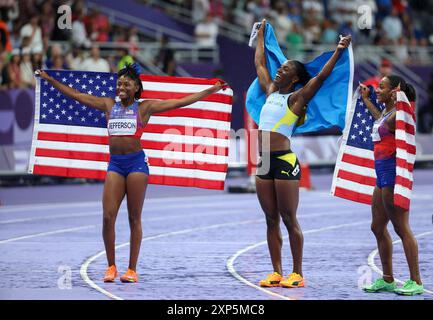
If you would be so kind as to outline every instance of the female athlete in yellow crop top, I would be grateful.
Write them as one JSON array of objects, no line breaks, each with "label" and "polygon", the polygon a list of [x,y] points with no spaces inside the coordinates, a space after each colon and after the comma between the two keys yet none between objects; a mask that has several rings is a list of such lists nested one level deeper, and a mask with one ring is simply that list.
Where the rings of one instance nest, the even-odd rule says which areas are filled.
[{"label": "female athlete in yellow crop top", "polygon": [[[260,115],[259,130],[259,150],[261,159],[256,178],[256,186],[258,198],[266,217],[267,229],[267,240],[274,272],[268,275],[265,279],[260,281],[260,285],[265,287],[280,286],[293,288],[298,287],[303,287],[305,284],[302,272],[303,235],[296,217],[299,195],[300,166],[295,154],[290,151],[290,138],[299,119],[304,115],[307,104],[330,74],[338,59],[341,51],[348,47],[351,40],[350,35],[341,39],[333,55],[316,77],[311,78],[301,61],[289,60],[282,64],[273,81],[266,66],[266,61],[264,51],[264,31],[267,20],[263,20],[258,33],[257,47],[255,53],[255,65],[261,87],[267,94],[267,98]],[[281,256],[282,239],[279,227],[280,215],[288,231],[291,250],[293,258],[293,272],[283,279]],[[303,85],[302,89],[294,90],[297,84]]]}]

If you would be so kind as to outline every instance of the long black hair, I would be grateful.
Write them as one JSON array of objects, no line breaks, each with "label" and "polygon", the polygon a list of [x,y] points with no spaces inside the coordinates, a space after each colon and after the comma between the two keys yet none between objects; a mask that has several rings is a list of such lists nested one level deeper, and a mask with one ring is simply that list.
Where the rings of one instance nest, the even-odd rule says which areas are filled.
[{"label": "long black hair", "polygon": [[131,64],[127,63],[124,68],[119,71],[118,72],[118,79],[119,77],[124,76],[128,77],[134,81],[137,85],[139,89],[135,94],[134,97],[137,101],[141,96],[141,94],[143,90],[142,81],[141,83],[140,76],[141,70],[140,66],[136,63]]},{"label": "long black hair", "polygon": [[290,61],[294,64],[299,80],[294,84],[301,84],[303,87],[311,78],[311,76],[307,70],[304,64],[296,60],[292,60]]},{"label": "long black hair", "polygon": [[409,101],[411,101],[415,102],[416,100],[416,91],[414,87],[410,84],[405,81],[402,77],[395,75],[386,76],[389,80],[391,86],[391,90],[397,88],[399,84],[400,85],[400,89],[405,93]]}]

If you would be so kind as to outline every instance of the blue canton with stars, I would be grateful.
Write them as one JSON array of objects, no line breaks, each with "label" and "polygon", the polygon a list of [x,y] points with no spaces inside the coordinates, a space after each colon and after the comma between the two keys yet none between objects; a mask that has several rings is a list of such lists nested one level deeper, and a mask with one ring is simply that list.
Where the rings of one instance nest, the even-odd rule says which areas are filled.
[{"label": "blue canton with stars", "polygon": [[[50,124],[67,125],[94,127],[106,127],[106,122],[105,113],[93,108],[84,105],[64,95],[44,79],[40,79],[41,83],[40,88],[40,123]],[[114,99],[116,94],[116,87],[117,75],[113,73],[70,71],[64,71],[46,70],[47,73],[61,83],[81,92],[100,97],[110,97]]]},{"label": "blue canton with stars", "polygon": [[[349,134],[347,140],[347,145],[358,148],[373,150],[374,146],[372,139],[372,131],[374,122],[374,118],[363,101],[360,93],[357,100],[352,121],[350,128]],[[376,94],[372,86],[368,86],[370,90],[370,99],[377,108],[382,111],[385,105],[379,103],[377,99]]]}]

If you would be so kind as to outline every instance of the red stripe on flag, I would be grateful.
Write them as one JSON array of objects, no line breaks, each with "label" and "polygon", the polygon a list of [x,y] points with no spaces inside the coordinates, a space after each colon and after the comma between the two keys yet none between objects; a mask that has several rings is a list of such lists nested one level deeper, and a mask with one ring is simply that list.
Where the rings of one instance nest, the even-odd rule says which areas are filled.
[{"label": "red stripe on flag", "polygon": [[402,120],[396,120],[396,129],[402,130],[409,134],[414,135],[415,135],[415,128],[413,125],[409,124],[406,122]]},{"label": "red stripe on flag", "polygon": [[174,83],[187,84],[195,85],[194,84],[208,85],[212,85],[221,80],[217,78],[207,79],[203,78],[181,77],[164,76],[150,75],[140,75],[140,78],[142,81],[153,82]]},{"label": "red stripe on flag", "polygon": [[92,135],[74,134],[55,133],[45,132],[39,132],[36,140],[54,141],[65,142],[82,143],[86,143],[104,145],[108,145],[108,136],[96,136]]},{"label": "red stripe on flag", "polygon": [[345,153],[342,158],[342,162],[344,162],[360,166],[374,169],[375,163],[374,165],[374,160],[369,159],[356,156]]},{"label": "red stripe on flag", "polygon": [[162,167],[173,168],[190,169],[194,169],[206,171],[223,172],[227,172],[228,164],[214,164],[195,162],[189,162],[172,159],[153,158],[149,158],[149,165],[152,167]]},{"label": "red stripe on flag", "polygon": [[196,187],[201,188],[211,189],[224,190],[224,181],[219,181],[209,180],[194,178],[188,178],[168,176],[150,175],[149,178],[149,183],[156,184],[160,184],[176,186]]},{"label": "red stripe on flag", "polygon": [[167,151],[184,152],[189,152],[199,154],[207,154],[224,156],[228,156],[229,149],[226,147],[207,146],[199,144],[189,144],[169,142],[162,142],[145,140],[141,140],[141,145],[144,149],[163,150]]},{"label": "red stripe on flag", "polygon": [[362,184],[371,186],[375,186],[376,184],[376,179],[371,177],[361,175],[350,172],[340,169],[338,173],[338,177],[343,179]]},{"label": "red stripe on flag", "polygon": [[407,169],[409,172],[413,172],[414,166],[414,164],[409,163],[404,159],[397,158],[396,161],[396,165],[399,167]]},{"label": "red stripe on flag", "polygon": [[35,156],[46,157],[58,158],[71,159],[84,160],[97,161],[101,161],[108,162],[110,157],[108,153],[90,152],[73,151],[65,150],[57,150],[53,149],[37,148],[35,152]]},{"label": "red stripe on flag", "polygon": [[84,169],[68,168],[52,166],[35,165],[33,169],[33,174],[68,177],[93,179],[104,180],[106,175],[106,171],[97,170],[93,169]]},{"label": "red stripe on flag", "polygon": [[[228,165],[224,164],[205,163],[194,161],[195,162],[190,161],[171,159],[153,158],[149,158],[149,164],[152,166],[167,167],[172,168],[195,169],[206,171],[226,172]],[[37,148],[35,152],[36,156],[43,157],[59,158],[77,160],[100,161],[109,163],[108,162],[110,159],[110,155],[108,154],[92,152],[82,152],[76,151],[58,150]]]},{"label": "red stripe on flag", "polygon": [[394,194],[394,203],[395,205],[400,207],[404,209],[405,210],[409,210],[410,206],[410,199],[407,198],[399,194]]},{"label": "red stripe on flag", "polygon": [[414,109],[413,109],[411,105],[406,103],[402,101],[398,101],[396,105],[396,110],[400,110],[405,112],[415,121]]},{"label": "red stripe on flag", "polygon": [[170,117],[178,117],[193,118],[213,120],[222,121],[227,121],[227,122],[231,121],[231,113],[222,112],[205,110],[193,109],[182,108],[178,109],[167,111],[160,113],[155,113],[155,115]]},{"label": "red stripe on flag", "polygon": [[[165,100],[172,99],[180,99],[189,95],[191,95],[191,93],[172,92],[168,91],[161,91],[143,90],[140,98],[147,99]],[[226,104],[232,104],[232,96],[214,93],[200,100],[201,101],[214,102]]]},{"label": "red stripe on flag", "polygon": [[345,199],[370,205],[371,205],[372,200],[372,196],[366,194],[355,192],[351,190],[345,189],[340,187],[336,187],[335,190],[334,195]]},{"label": "red stripe on flag", "polygon": [[409,189],[410,190],[412,190],[413,185],[413,181],[410,180],[402,176],[397,175],[396,178],[395,183]]},{"label": "red stripe on flag", "polygon": [[396,139],[395,141],[396,143],[396,147],[399,148],[400,148],[413,155],[416,155],[416,146],[415,146],[411,144],[406,143],[405,141]]}]

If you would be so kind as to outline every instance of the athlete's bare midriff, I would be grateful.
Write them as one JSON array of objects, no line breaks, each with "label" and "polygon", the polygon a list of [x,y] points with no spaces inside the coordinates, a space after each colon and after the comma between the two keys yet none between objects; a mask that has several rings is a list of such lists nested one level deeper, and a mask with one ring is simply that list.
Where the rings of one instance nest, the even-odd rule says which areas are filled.
[{"label": "athlete's bare midriff", "polygon": [[290,149],[290,140],[282,134],[275,132],[265,131],[259,130],[258,134],[259,148],[259,152],[265,152],[282,151]]},{"label": "athlete's bare midriff", "polygon": [[109,146],[110,154],[116,154],[121,155],[133,153],[143,150],[139,139],[133,137],[121,136],[110,136],[109,139]]}]

